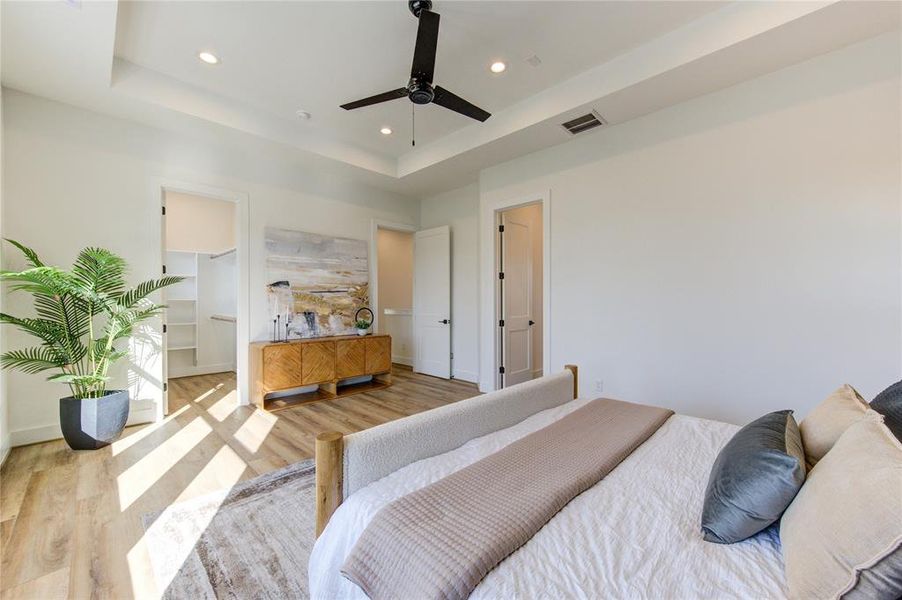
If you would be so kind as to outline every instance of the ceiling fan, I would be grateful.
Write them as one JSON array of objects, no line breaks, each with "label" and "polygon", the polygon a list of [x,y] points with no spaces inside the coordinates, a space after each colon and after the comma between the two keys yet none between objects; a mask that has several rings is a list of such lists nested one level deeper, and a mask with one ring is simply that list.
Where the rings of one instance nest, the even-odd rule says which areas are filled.
[{"label": "ceiling fan", "polygon": [[341,105],[344,110],[351,110],[405,97],[415,104],[423,105],[433,103],[482,122],[489,118],[491,114],[447,90],[439,86],[432,86],[439,29],[440,14],[431,11],[432,5],[431,0],[408,0],[409,9],[419,21],[417,36],[410,77],[407,86]]}]

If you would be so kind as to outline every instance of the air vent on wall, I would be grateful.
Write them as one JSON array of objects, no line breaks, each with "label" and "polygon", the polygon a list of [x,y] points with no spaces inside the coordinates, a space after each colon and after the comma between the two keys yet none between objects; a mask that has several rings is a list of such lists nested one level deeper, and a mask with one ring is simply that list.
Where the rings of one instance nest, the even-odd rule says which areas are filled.
[{"label": "air vent on wall", "polygon": [[607,124],[607,123],[599,114],[594,111],[570,120],[561,125],[570,133],[574,135]]}]

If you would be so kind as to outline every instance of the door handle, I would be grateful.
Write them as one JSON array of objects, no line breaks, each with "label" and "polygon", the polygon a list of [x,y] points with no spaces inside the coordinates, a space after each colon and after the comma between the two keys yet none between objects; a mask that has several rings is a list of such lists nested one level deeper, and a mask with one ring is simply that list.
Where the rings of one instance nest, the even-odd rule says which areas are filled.
[{"label": "door handle", "polygon": [[531,320],[529,320],[528,323],[529,326],[533,326],[535,323],[535,321]]},{"label": "door handle", "polygon": [[446,325],[450,323],[450,320],[448,319],[445,319],[437,321],[442,324],[446,324]]}]

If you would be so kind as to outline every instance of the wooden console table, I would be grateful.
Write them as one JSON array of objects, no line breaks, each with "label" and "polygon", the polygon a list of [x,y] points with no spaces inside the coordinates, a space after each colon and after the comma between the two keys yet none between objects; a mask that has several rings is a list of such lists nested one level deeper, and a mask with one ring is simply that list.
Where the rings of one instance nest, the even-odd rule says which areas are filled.
[{"label": "wooden console table", "polygon": [[[255,404],[262,409],[270,411],[285,409],[308,401],[330,399],[391,386],[391,337],[386,335],[328,337],[293,340],[286,342],[256,342],[250,344],[251,395]],[[318,385],[317,391],[272,398],[267,397],[273,393],[311,385]],[[364,375],[373,375],[372,381],[339,386],[340,381]]]}]

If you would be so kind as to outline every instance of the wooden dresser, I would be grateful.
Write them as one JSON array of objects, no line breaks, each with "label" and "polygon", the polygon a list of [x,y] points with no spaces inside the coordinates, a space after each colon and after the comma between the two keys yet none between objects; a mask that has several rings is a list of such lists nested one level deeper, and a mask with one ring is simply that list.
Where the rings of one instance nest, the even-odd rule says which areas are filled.
[{"label": "wooden dresser", "polygon": [[[293,340],[286,342],[257,342],[250,344],[251,397],[254,403],[262,409],[272,411],[315,400],[329,399],[386,387],[391,384],[391,337],[387,335],[371,335],[367,336],[343,336]],[[273,393],[311,385],[318,385],[317,391],[274,398],[267,398]],[[372,381],[339,386],[340,381],[366,375],[373,375]]]}]

